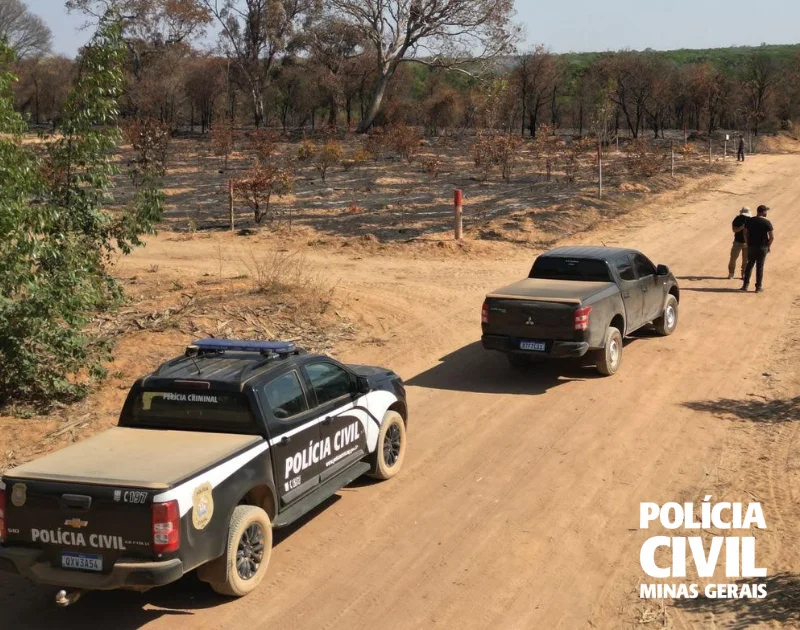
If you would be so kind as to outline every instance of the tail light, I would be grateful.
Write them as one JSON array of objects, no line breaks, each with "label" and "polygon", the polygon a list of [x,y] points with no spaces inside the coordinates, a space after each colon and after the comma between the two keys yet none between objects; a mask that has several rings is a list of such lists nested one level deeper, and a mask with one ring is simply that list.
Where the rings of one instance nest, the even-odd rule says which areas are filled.
[{"label": "tail light", "polygon": [[589,329],[590,314],[593,307],[589,306],[579,308],[574,311],[574,329],[577,331],[585,331]]},{"label": "tail light", "polygon": [[481,311],[481,320],[483,324],[485,324],[489,323],[489,315],[488,304],[485,300],[484,302]]},{"label": "tail light", "polygon": [[177,499],[161,503],[153,503],[152,508],[153,536],[153,548],[156,553],[164,553],[176,551],[180,548],[180,513]]},{"label": "tail light", "polygon": [[7,536],[6,509],[6,489],[0,489],[0,543],[4,542]]}]

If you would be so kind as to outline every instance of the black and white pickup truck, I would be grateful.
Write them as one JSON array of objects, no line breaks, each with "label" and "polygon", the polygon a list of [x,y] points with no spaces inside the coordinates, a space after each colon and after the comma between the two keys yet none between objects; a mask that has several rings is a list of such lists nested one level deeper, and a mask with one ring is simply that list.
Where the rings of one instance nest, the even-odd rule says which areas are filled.
[{"label": "black and white pickup truck", "polygon": [[271,553],[272,529],[290,524],[362,474],[388,480],[400,470],[406,450],[407,405],[403,383],[395,373],[383,368],[341,364],[328,356],[309,354],[286,342],[245,342],[210,339],[192,343],[184,354],[133,384],[115,428],[4,473],[0,479],[0,569],[19,573],[35,582],[63,587],[58,604],[71,603],[84,590],[124,589],[144,590],[175,581],[193,569],[219,593],[240,597],[252,591],[264,576]]},{"label": "black and white pickup truck", "polygon": [[488,294],[482,306],[482,343],[485,348],[506,353],[513,367],[527,366],[532,359],[552,357],[580,357],[592,352],[598,371],[604,375],[612,375],[620,368],[624,337],[650,324],[660,335],[670,335],[677,328],[680,294],[677,281],[666,265],[655,265],[637,250],[605,247],[562,247],[541,255],[535,261],[527,278]]}]

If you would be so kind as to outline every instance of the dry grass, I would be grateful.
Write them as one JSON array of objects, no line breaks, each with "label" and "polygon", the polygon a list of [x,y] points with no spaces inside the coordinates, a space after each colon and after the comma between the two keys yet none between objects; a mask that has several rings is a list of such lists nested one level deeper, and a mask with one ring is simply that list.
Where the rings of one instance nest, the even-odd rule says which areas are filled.
[{"label": "dry grass", "polygon": [[242,265],[251,279],[255,290],[262,294],[272,297],[280,296],[294,298],[305,307],[316,313],[326,313],[332,304],[336,286],[327,280],[322,273],[311,266],[306,256],[298,252],[276,251],[270,254],[260,255],[251,250],[242,260]]}]

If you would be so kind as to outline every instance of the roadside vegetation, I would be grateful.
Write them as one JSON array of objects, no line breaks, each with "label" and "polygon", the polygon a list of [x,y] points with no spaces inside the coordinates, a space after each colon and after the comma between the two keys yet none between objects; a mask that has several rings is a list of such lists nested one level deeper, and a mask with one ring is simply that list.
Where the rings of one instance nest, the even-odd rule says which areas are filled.
[{"label": "roadside vegetation", "polygon": [[112,156],[121,138],[117,126],[118,102],[123,86],[122,61],[124,49],[117,22],[105,20],[81,56],[73,89],[65,101],[58,134],[46,138],[34,148],[23,144],[24,119],[13,108],[12,85],[16,78],[9,69],[13,54],[5,44],[0,49],[0,134],[0,291],[0,405],[13,400],[28,402],[77,399],[85,394],[88,383],[104,374],[101,362],[107,356],[108,340],[87,333],[85,327],[93,315],[118,303],[121,295],[117,282],[109,272],[109,260],[115,250],[126,252],[141,244],[140,235],[152,231],[161,217],[162,203],[158,173],[148,161],[137,172],[134,196],[121,212],[105,212],[117,170]]}]

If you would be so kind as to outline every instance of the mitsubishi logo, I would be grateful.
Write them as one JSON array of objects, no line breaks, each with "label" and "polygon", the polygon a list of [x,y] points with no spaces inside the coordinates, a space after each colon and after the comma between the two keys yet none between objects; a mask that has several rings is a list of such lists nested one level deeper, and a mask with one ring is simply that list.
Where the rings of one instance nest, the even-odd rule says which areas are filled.
[{"label": "mitsubishi logo", "polygon": [[82,528],[88,525],[88,521],[81,520],[80,518],[73,518],[65,521],[64,525],[70,527],[78,529]]},{"label": "mitsubishi logo", "polygon": [[527,321],[526,320],[525,325],[532,326],[534,325],[534,320],[533,322],[532,317],[528,316]]}]

